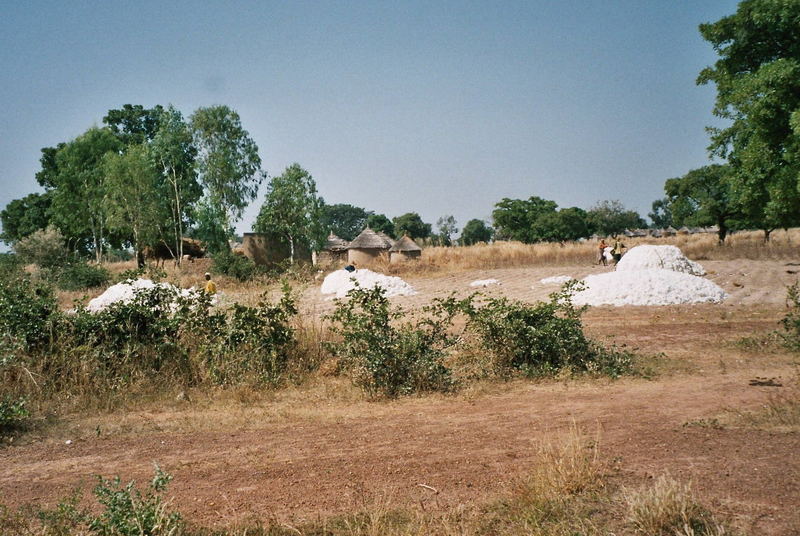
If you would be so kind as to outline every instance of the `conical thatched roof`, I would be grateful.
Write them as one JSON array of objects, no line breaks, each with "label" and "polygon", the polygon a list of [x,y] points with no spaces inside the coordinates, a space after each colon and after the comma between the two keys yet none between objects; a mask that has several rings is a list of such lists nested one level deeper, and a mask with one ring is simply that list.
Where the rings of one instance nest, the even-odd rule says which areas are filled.
[{"label": "conical thatched roof", "polygon": [[396,241],[390,250],[390,252],[406,252],[421,251],[421,249],[408,235],[404,235],[403,237]]},{"label": "conical thatched roof", "polygon": [[378,231],[377,234],[382,238],[383,238],[388,245],[390,247],[394,246],[395,242],[395,240],[393,239],[388,235],[382,231]]},{"label": "conical thatched roof", "polygon": [[370,228],[366,228],[352,241],[350,243],[347,249],[377,249],[386,250],[392,247],[381,236]]},{"label": "conical thatched roof", "polygon": [[322,250],[335,251],[342,251],[347,249],[348,245],[347,241],[337,236],[331,232],[327,238]]}]

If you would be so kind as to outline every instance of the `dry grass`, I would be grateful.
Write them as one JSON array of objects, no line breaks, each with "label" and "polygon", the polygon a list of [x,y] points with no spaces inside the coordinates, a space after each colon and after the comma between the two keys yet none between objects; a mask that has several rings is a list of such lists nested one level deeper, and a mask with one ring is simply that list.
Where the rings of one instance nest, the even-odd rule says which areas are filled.
[{"label": "dry grass", "polygon": [[667,476],[660,476],[650,488],[638,491],[625,491],[624,496],[628,506],[628,520],[638,534],[649,536],[721,536],[727,533],[725,527],[716,521],[711,514],[695,500],[690,485],[681,483]]},{"label": "dry grass", "polygon": [[771,395],[766,403],[759,409],[752,411],[734,413],[733,424],[754,428],[778,432],[800,432],[800,371],[798,371],[793,379],[782,386],[779,391]]}]

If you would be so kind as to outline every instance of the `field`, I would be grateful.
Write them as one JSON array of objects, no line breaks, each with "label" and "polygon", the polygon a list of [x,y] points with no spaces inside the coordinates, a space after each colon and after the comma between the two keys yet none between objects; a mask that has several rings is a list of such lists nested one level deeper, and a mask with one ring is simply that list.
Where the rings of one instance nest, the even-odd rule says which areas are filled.
[{"label": "field", "polygon": [[[18,437],[0,451],[0,502],[13,509],[28,504],[52,506],[79,485],[91,490],[96,474],[147,483],[156,463],[175,477],[168,491],[173,507],[193,526],[253,534],[319,534],[659,534],[645,520],[677,494],[709,520],[705,532],[688,526],[682,534],[790,535],[800,533],[800,379],[797,354],[783,349],[771,336],[786,313],[786,287],[798,280],[797,236],[776,232],[771,245],[760,244],[757,236],[740,237],[724,248],[681,237],[683,250],[707,269],[710,278],[731,295],[724,304],[653,307],[594,307],[584,315],[587,332],[597,340],[634,350],[641,360],[639,374],[616,379],[567,376],[536,380],[477,380],[453,394],[372,400],[326,365],[300,383],[272,391],[245,387],[135,397],[55,417]],[[591,245],[550,246],[496,249],[432,248],[423,264],[391,269],[415,287],[417,296],[392,298],[392,303],[414,311],[453,292],[467,296],[472,280],[494,278],[503,282],[482,292],[529,302],[545,299],[556,287],[538,284],[541,278],[557,275],[583,276],[611,269],[593,265]],[[319,280],[312,277],[298,286],[302,321],[321,335],[326,329],[321,317],[334,306],[318,292]],[[267,281],[242,284],[220,277],[221,303],[255,302]],[[185,286],[199,283],[207,264],[201,261],[179,273],[169,267],[170,279]],[[61,304],[70,304],[77,294],[63,294]]]}]

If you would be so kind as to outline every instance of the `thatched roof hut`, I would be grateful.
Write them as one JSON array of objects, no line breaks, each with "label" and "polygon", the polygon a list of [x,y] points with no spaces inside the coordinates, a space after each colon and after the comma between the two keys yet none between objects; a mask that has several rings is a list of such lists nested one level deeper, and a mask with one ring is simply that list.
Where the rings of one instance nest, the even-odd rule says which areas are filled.
[{"label": "thatched roof hut", "polygon": [[348,262],[353,263],[368,263],[388,252],[391,246],[384,238],[370,228],[366,228],[347,246],[348,258]]},{"label": "thatched roof hut", "polygon": [[323,250],[337,252],[346,250],[350,244],[347,241],[339,237],[332,232],[331,232],[327,238],[325,243],[322,248]]},{"label": "thatched roof hut", "polygon": [[388,235],[382,231],[377,231],[378,236],[379,236],[384,239],[387,244],[388,244],[390,248],[395,245],[395,240],[393,239]]},{"label": "thatched roof hut", "polygon": [[316,256],[316,262],[324,264],[326,263],[346,261],[347,259],[347,248],[349,244],[347,241],[337,236],[331,232],[327,238],[326,241]]},{"label": "thatched roof hut", "polygon": [[389,251],[390,253],[390,262],[393,263],[409,259],[418,259],[421,255],[421,248],[407,235],[405,235],[396,241]]}]

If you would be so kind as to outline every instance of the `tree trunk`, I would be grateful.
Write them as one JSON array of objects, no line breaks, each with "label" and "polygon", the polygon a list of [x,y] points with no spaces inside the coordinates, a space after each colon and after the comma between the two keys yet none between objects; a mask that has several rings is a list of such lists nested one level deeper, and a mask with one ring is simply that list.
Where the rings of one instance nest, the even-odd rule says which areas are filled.
[{"label": "tree trunk", "polygon": [[718,245],[724,245],[728,232],[728,228],[722,221],[718,221]]},{"label": "tree trunk", "polygon": [[294,258],[295,252],[294,241],[292,236],[289,237],[290,247],[290,264],[294,264]]},{"label": "tree trunk", "polygon": [[764,243],[769,243],[771,238],[771,232],[774,230],[772,229],[764,229]]}]

